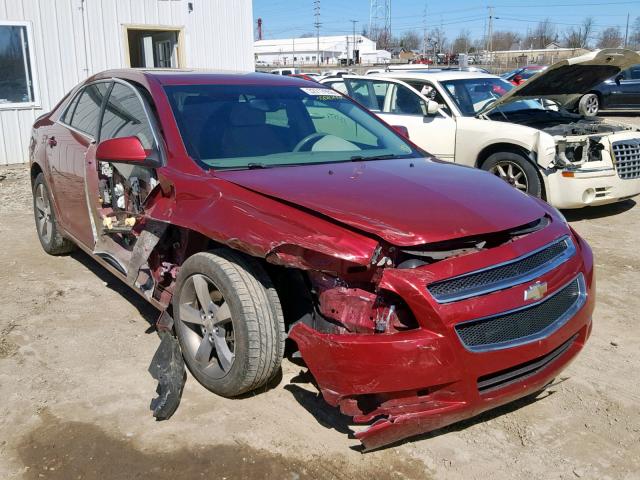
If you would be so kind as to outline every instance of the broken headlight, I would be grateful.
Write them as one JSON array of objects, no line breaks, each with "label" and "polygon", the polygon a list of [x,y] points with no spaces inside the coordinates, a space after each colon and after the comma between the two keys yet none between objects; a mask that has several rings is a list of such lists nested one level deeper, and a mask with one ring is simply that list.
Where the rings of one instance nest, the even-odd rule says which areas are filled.
[{"label": "broken headlight", "polygon": [[602,161],[602,151],[605,147],[600,141],[600,137],[590,137],[580,141],[572,142],[558,142],[556,146],[556,165],[560,167],[575,166],[581,165],[585,162]]},{"label": "broken headlight", "polygon": [[576,142],[559,142],[556,147],[556,165],[561,166],[566,166],[580,164],[588,160],[588,146],[589,142],[586,138],[584,141]]}]

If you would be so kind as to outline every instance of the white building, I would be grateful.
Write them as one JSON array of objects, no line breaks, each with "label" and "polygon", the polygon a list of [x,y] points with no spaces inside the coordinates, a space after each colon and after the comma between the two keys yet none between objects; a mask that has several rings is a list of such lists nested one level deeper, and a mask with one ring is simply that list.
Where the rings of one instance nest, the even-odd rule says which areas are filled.
[{"label": "white building", "polygon": [[264,62],[269,65],[316,65],[318,60],[318,49],[320,52],[320,65],[336,65],[342,60],[350,60],[367,55],[377,51],[375,42],[361,35],[340,35],[336,36],[320,36],[318,47],[317,37],[259,40],[254,43],[255,60],[260,63]]},{"label": "white building", "polygon": [[27,161],[28,138],[34,119],[51,109],[72,87],[92,74],[107,69],[127,67],[172,67],[205,68],[247,71],[254,69],[251,0],[0,0],[0,165]]}]

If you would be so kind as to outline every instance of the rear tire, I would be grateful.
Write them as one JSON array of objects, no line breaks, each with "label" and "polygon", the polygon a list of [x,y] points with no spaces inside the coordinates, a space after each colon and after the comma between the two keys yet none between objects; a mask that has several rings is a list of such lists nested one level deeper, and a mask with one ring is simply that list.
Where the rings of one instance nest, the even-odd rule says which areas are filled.
[{"label": "rear tire", "polygon": [[597,115],[600,108],[600,104],[599,100],[598,95],[593,93],[589,93],[581,97],[578,104],[578,112],[582,115],[588,117],[593,117]]},{"label": "rear tire", "polygon": [[43,173],[39,173],[32,185],[34,216],[39,240],[45,252],[51,255],[61,255],[69,253],[73,251],[77,248],[75,244],[61,234],[48,190]]},{"label": "rear tire", "polygon": [[259,263],[253,259],[228,249],[221,249],[213,251],[197,253],[187,259],[180,269],[172,302],[177,337],[180,342],[184,358],[192,374],[204,387],[217,394],[226,397],[233,397],[255,389],[267,383],[279,370],[284,353],[285,339],[284,320],[279,299],[268,275]]},{"label": "rear tire", "polygon": [[529,161],[520,154],[511,152],[498,152],[489,156],[483,164],[481,168],[492,173],[518,189],[538,198],[542,198],[542,183],[537,168]]}]

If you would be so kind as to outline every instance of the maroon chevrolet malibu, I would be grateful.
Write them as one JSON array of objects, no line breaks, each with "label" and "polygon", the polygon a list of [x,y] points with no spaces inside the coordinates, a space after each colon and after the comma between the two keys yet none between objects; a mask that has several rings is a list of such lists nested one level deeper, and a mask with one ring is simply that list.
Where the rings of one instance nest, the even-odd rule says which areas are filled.
[{"label": "maroon chevrolet malibu", "polygon": [[595,298],[592,251],[554,208],[513,188],[490,173],[438,161],[356,103],[334,91],[305,80],[265,74],[228,74],[182,71],[117,70],[96,74],[72,90],[53,110],[35,121],[29,151],[37,234],[45,251],[56,256],[80,248],[160,310],[161,324],[177,342],[179,353],[197,381],[213,392],[229,398],[256,389],[272,379],[279,370],[287,342],[307,366],[327,403],[365,426],[356,435],[368,450],[461,420],[543,389],[580,352],[590,333]]}]

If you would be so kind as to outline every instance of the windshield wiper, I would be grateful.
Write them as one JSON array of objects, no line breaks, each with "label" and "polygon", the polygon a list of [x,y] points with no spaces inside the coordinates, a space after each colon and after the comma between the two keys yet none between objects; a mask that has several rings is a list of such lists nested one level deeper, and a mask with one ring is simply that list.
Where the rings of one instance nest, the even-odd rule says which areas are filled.
[{"label": "windshield wiper", "polygon": [[250,163],[248,163],[247,166],[248,169],[265,169],[270,167],[270,166],[264,163],[254,162]]},{"label": "windshield wiper", "polygon": [[358,155],[352,156],[351,155],[350,160],[354,162],[357,161],[381,160],[397,158],[398,156],[394,154],[384,154],[386,155],[368,156],[364,156]]}]

